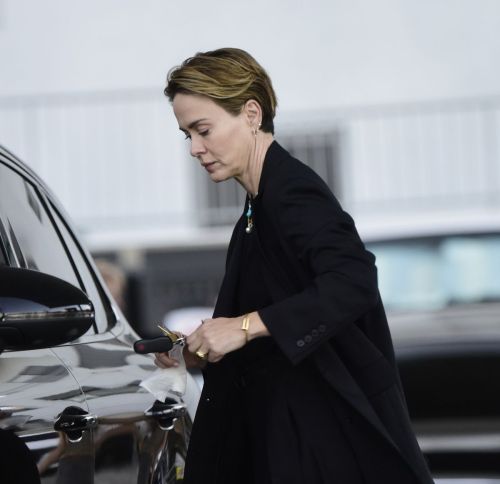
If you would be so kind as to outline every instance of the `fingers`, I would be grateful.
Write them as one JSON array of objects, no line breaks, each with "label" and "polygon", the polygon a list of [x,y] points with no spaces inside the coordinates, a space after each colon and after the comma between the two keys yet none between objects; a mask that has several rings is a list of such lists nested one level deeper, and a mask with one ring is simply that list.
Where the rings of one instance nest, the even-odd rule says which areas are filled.
[{"label": "fingers", "polygon": [[207,360],[211,363],[215,363],[221,360],[224,356],[224,354],[219,354],[214,352],[210,352],[208,355]]},{"label": "fingers", "polygon": [[208,352],[204,351],[200,349],[201,350],[196,351],[195,354],[196,356],[202,360],[204,360],[208,358]]},{"label": "fingers", "polygon": [[203,359],[203,355],[208,354],[209,349],[208,345],[204,340],[201,334],[200,334],[198,330],[194,332],[186,338],[187,347],[189,352],[198,356]]},{"label": "fingers", "polygon": [[194,354],[192,353],[185,347],[184,350],[184,358],[186,365],[187,368],[202,368],[206,365],[206,361],[202,360]]},{"label": "fingers", "polygon": [[237,318],[217,318],[213,319],[205,319],[199,327],[186,338],[187,347],[190,352],[198,356],[202,360],[207,360],[210,362],[216,362],[221,360],[224,355],[241,347],[246,343],[246,338],[245,333],[241,331],[241,321]]},{"label": "fingers", "polygon": [[[179,361],[175,359],[168,356],[168,353],[155,353],[155,358],[154,362],[156,366],[163,369],[175,367],[179,367]],[[208,355],[203,359],[186,349],[184,353],[184,359],[187,368],[203,367],[208,359]]]},{"label": "fingers", "polygon": [[201,361],[206,360],[208,356],[210,348],[208,342],[204,338],[202,332],[202,328],[200,325],[197,329],[186,338],[186,342],[188,351]]},{"label": "fingers", "polygon": [[179,363],[177,359],[172,358],[167,354],[169,353],[155,353],[155,359],[154,361],[155,365],[162,369],[174,367],[178,367]]},{"label": "fingers", "polygon": [[191,334],[186,337],[186,343],[188,347],[190,352],[194,353],[200,349],[203,343],[203,320],[202,325],[198,326]]}]

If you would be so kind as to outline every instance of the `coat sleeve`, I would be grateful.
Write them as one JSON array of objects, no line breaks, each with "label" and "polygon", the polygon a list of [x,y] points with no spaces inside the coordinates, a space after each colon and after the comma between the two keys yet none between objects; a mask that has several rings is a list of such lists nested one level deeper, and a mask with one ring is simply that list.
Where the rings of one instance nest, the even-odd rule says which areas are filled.
[{"label": "coat sleeve", "polygon": [[379,297],[374,256],[366,250],[357,233],[352,219],[341,207],[329,189],[318,176],[310,175],[290,178],[273,192],[267,209],[276,230],[292,257],[296,258],[308,276],[309,284],[301,291],[258,311],[261,318],[280,348],[293,363],[299,362],[332,337],[344,326],[354,323],[378,303]]}]

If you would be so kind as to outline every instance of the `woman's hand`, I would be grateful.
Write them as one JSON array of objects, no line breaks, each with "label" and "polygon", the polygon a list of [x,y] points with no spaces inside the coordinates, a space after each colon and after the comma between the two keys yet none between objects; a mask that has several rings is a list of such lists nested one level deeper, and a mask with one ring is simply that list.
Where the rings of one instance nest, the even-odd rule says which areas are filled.
[{"label": "woman's hand", "polygon": [[[176,367],[179,365],[179,361],[169,356],[169,352],[164,352],[162,353],[155,353],[155,359],[154,361],[155,365],[162,369]],[[205,365],[205,361],[201,359],[197,356],[188,350],[187,345],[183,349],[183,355],[186,366],[187,369],[194,368],[203,368]]]},{"label": "woman's hand", "polygon": [[243,347],[247,341],[247,334],[241,329],[242,321],[242,317],[230,318],[220,317],[213,319],[205,319],[201,325],[191,334],[186,339],[189,351],[193,354],[205,354],[209,362],[216,362],[221,360],[225,354]]},{"label": "woman's hand", "polygon": [[206,359],[210,362],[215,362],[219,361],[228,353],[236,350],[242,347],[249,341],[255,338],[265,336],[271,335],[256,311],[248,314],[250,321],[248,331],[242,330],[243,316],[231,318],[221,317],[213,319],[205,319],[201,325],[190,335],[186,338],[189,350],[193,355],[197,353],[206,355]]},{"label": "woman's hand", "polygon": [[[187,346],[184,347],[183,353],[187,368],[203,368],[206,360],[213,363],[219,361],[228,353],[236,350],[242,347],[249,341],[255,338],[265,336],[269,336],[270,334],[257,312],[253,312],[248,315],[250,318],[250,322],[248,332],[242,329],[243,316],[231,318],[221,317],[213,319],[205,319],[199,327],[186,338]],[[155,364],[161,368],[168,368],[178,366],[178,361],[170,357],[168,353],[156,353]],[[196,353],[205,355],[207,356],[203,359]]]},{"label": "woman's hand", "polygon": [[[245,333],[241,328],[242,318],[227,318],[205,319],[201,325],[190,335],[186,339],[187,344],[182,351],[187,368],[203,368],[207,360],[211,362],[217,362],[228,352],[241,348],[247,342],[247,337]],[[178,366],[179,362],[170,356],[168,352],[156,353],[154,363],[161,368],[169,368]],[[206,358],[202,358],[195,353],[206,354]]]}]

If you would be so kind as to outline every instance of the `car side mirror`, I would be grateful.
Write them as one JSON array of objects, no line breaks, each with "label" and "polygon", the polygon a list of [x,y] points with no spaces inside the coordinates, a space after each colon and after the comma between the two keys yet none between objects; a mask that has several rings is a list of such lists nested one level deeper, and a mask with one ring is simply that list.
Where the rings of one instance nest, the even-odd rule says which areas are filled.
[{"label": "car side mirror", "polygon": [[70,342],[85,334],[95,321],[93,305],[84,292],[67,282],[53,276],[36,271],[20,268],[0,267],[0,352],[4,350],[23,350],[49,347]]}]

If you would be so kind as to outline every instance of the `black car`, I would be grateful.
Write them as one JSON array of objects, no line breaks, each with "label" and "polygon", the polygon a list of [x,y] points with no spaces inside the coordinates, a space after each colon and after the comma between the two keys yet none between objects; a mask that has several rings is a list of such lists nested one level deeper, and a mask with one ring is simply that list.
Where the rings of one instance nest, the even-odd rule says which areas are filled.
[{"label": "black car", "polygon": [[443,226],[429,234],[419,233],[397,237],[393,236],[369,242],[368,247],[376,255],[379,272],[379,285],[386,308],[396,351],[396,355],[412,421],[422,448],[437,482],[478,483],[500,483],[500,225],[495,223],[489,225],[451,228]]},{"label": "black car", "polygon": [[7,150],[0,148],[0,480],[3,484],[57,483],[173,483],[182,481],[184,460],[192,420],[186,409],[196,401],[195,386],[188,383],[185,398],[172,394],[161,402],[138,384],[156,371],[151,357],[133,352],[133,342],[138,338],[110,297],[89,255],[81,245],[58,202],[39,178]]}]

